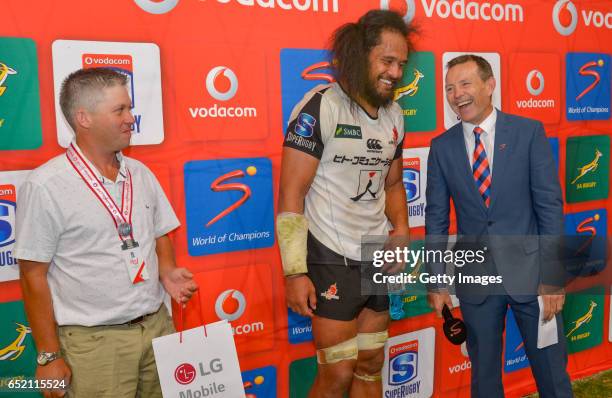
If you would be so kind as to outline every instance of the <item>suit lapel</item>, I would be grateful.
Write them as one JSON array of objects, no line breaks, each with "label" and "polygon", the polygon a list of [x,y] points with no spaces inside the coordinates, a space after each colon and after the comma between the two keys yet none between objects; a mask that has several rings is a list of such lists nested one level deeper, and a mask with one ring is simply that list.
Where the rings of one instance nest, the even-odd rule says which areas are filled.
[{"label": "suit lapel", "polygon": [[457,156],[450,156],[454,159],[457,172],[461,175],[465,185],[473,199],[474,199],[482,211],[486,212],[486,206],[476,187],[469,159],[466,148],[462,124],[458,123],[454,128],[452,135],[452,146],[451,151],[460,154]]},{"label": "suit lapel", "polygon": [[515,144],[515,137],[508,125],[505,114],[498,110],[495,131],[493,166],[492,180],[491,185],[491,202],[489,208],[490,209],[494,206],[496,199],[503,191],[503,177],[508,167],[508,163],[510,156]]}]

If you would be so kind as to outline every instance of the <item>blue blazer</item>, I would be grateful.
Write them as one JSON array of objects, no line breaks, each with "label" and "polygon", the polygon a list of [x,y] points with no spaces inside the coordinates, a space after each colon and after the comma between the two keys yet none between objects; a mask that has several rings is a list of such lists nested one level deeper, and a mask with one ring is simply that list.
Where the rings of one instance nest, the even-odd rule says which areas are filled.
[{"label": "blue blazer", "polygon": [[[537,236],[561,237],[563,230],[563,203],[556,165],[542,124],[537,121],[504,113],[497,110],[490,206],[487,208],[476,187],[466,149],[461,122],[457,124],[439,136],[432,140],[428,161],[425,225],[427,236],[447,236],[449,230],[450,198],[456,209],[458,236],[476,237],[487,243],[488,254],[486,264],[472,269],[473,273],[489,274],[495,272],[503,278],[505,291],[519,302],[531,301],[541,280],[541,241]],[[460,299],[476,303],[483,301],[493,285],[472,291],[456,291]]]}]

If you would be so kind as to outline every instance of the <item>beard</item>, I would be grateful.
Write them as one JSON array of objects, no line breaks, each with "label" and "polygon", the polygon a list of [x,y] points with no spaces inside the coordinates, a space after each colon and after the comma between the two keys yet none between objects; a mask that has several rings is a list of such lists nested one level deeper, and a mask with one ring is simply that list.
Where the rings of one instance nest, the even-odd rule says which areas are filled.
[{"label": "beard", "polygon": [[385,107],[389,106],[392,102],[394,97],[395,89],[397,82],[394,82],[393,87],[389,94],[382,94],[376,89],[375,82],[369,77],[363,87],[363,97],[368,103],[374,107]]}]

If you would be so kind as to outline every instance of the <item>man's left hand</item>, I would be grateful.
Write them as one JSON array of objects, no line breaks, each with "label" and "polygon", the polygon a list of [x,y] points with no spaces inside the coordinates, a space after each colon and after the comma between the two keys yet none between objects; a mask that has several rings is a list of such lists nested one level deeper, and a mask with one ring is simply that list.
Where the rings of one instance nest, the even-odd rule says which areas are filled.
[{"label": "man's left hand", "polygon": [[193,279],[193,274],[185,268],[177,268],[172,269],[171,271],[160,277],[160,279],[165,289],[176,302],[181,303],[186,303],[199,288]]},{"label": "man's left hand", "polygon": [[547,322],[554,318],[554,316],[562,310],[564,303],[565,298],[565,294],[548,294],[546,295],[542,295],[544,316],[544,320]]}]

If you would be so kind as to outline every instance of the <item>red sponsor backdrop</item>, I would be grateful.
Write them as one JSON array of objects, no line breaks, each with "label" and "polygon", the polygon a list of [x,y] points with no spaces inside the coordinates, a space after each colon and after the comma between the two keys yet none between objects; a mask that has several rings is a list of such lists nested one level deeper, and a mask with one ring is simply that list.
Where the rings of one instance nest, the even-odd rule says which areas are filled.
[{"label": "red sponsor backdrop", "polygon": [[[277,193],[282,139],[280,52],[282,48],[324,48],[330,33],[342,23],[353,21],[369,9],[390,6],[411,15],[423,31],[416,49],[434,52],[436,67],[436,109],[443,109],[441,60],[444,51],[498,52],[501,58],[502,109],[542,119],[548,135],[559,138],[560,180],[565,181],[566,137],[611,133],[611,120],[568,122],[565,113],[565,53],[572,52],[606,53],[612,40],[612,4],[608,1],[511,1],[483,2],[420,0],[283,0],[212,0],[146,1],[115,0],[88,2],[73,0],[6,0],[2,2],[1,37],[28,37],[36,42],[42,117],[43,145],[37,150],[1,151],[0,171],[31,169],[62,152],[56,137],[51,43],[56,39],[155,43],[160,47],[165,139],[162,144],[131,147],[126,153],[147,163],[158,176],[183,224],[173,235],[179,264],[195,271],[202,290],[199,303],[189,306],[186,324],[192,326],[199,323],[199,307],[206,323],[217,319],[215,304],[222,293],[229,290],[225,312],[242,310],[234,289],[244,295],[245,311],[238,323],[248,325],[251,331],[236,336],[243,370],[272,365],[278,368],[278,397],[288,396],[288,367],[292,361],[314,355],[311,343],[289,344],[281,267],[277,246],[194,257],[187,252],[186,214],[183,181],[183,165],[190,160],[267,157],[272,161],[275,198]],[[465,359],[458,347],[446,347],[439,321],[431,313],[392,323],[391,336],[434,325],[437,329],[434,397],[469,396]],[[571,355],[568,368],[574,379],[612,366],[612,345],[607,341],[609,297],[605,301],[604,342],[596,348]],[[523,83],[535,64],[546,78],[545,95],[556,103],[552,109],[526,109],[515,102],[530,96]],[[528,369],[503,375],[509,397],[536,390]],[[435,131],[407,134],[405,147],[428,146],[431,139],[443,131],[443,112],[439,111]],[[0,283],[0,302],[21,299],[18,281]],[[564,206],[567,213],[612,206],[609,198]],[[232,73],[217,69],[212,90],[207,86],[207,77],[216,66],[230,67],[238,83],[237,93],[232,97]],[[215,106],[242,108],[241,116],[211,116],[210,109]],[[561,29],[575,25],[573,33],[562,36],[553,21],[558,20]],[[534,92],[540,89],[539,74],[533,73],[530,86]],[[176,3],[175,7],[157,15],[149,11]],[[554,7],[561,7],[556,19]]]}]

